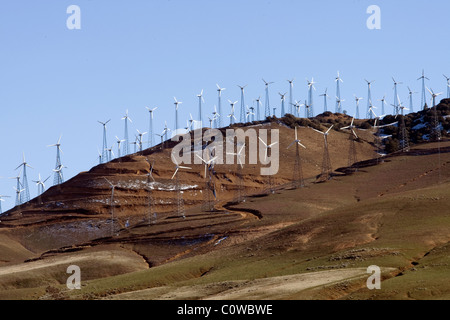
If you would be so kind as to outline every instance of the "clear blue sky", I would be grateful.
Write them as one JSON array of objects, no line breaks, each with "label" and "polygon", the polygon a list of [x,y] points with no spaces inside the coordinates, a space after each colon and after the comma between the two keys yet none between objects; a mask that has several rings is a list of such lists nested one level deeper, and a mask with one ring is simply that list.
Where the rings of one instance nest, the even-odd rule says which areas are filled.
[{"label": "clear blue sky", "polygon": [[[253,99],[264,95],[264,85],[261,78],[275,82],[270,88],[271,104],[279,108],[279,91],[288,92],[287,78],[295,78],[294,99],[304,101],[307,97],[306,77],[317,81],[314,98],[316,114],[323,110],[323,100],[318,96],[327,88],[331,98],[328,102],[329,110],[334,111],[335,79],[338,69],[344,82],[341,86],[343,108],[351,114],[355,112],[354,93],[364,98],[361,102],[361,114],[365,114],[367,89],[364,79],[374,80],[372,98],[376,101],[386,94],[389,103],[393,103],[392,76],[403,83],[399,88],[400,99],[407,104],[408,85],[415,91],[421,91],[420,81],[416,80],[424,69],[430,80],[427,85],[440,92],[446,89],[443,73],[450,74],[448,14],[450,3],[444,0],[426,1],[347,0],[343,1],[257,0],[171,0],[95,1],[81,0],[11,1],[0,2],[0,135],[2,143],[0,162],[0,177],[12,177],[18,173],[14,169],[21,163],[23,151],[32,168],[28,170],[31,197],[36,196],[37,188],[31,180],[36,180],[39,172],[44,178],[51,174],[55,164],[55,149],[46,146],[56,142],[62,133],[62,163],[68,167],[64,172],[65,180],[97,164],[97,149],[102,147],[102,127],[96,122],[111,119],[108,129],[108,143],[113,146],[116,135],[123,138],[123,122],[121,118],[127,108],[133,121],[129,129],[131,138],[137,130],[148,131],[148,113],[145,106],[160,108],[155,112],[155,132],[161,133],[165,119],[171,129],[174,125],[174,96],[184,103],[180,106],[180,122],[183,126],[190,112],[197,119],[197,94],[204,88],[205,115],[209,115],[217,101],[216,82],[227,89],[223,94],[223,104],[228,115],[228,99],[239,100],[239,85],[246,85],[246,104],[251,106]],[[366,27],[367,7],[374,4],[381,8],[381,30],[370,30]],[[73,3],[81,8],[81,30],[68,30],[66,8]],[[15,205],[14,180],[0,178],[0,194],[12,196],[2,205],[4,211]],[[415,110],[419,108],[420,94],[414,96]],[[47,188],[52,185],[53,177],[46,184]]]}]

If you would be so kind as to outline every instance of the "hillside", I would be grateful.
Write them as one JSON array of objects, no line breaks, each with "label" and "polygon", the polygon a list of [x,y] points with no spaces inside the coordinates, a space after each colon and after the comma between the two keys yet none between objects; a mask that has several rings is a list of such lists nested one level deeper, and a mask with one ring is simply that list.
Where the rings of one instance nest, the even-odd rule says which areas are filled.
[{"label": "hillside", "polygon": [[[7,212],[0,219],[0,298],[49,299],[69,298],[78,299],[105,298],[132,299],[264,299],[354,299],[391,298],[400,299],[449,298],[450,287],[439,281],[448,263],[448,243],[450,239],[450,223],[448,189],[450,181],[450,141],[416,144],[408,152],[394,153],[382,158],[377,157],[372,128],[357,129],[358,139],[356,143],[358,169],[355,173],[345,169],[348,165],[349,133],[339,128],[349,124],[352,118],[342,115],[324,114],[312,120],[285,118],[250,124],[246,128],[254,127],[280,130],[280,169],[273,181],[274,194],[268,190],[267,178],[259,175],[259,165],[245,165],[242,171],[246,202],[235,203],[238,178],[235,165],[215,165],[215,183],[218,197],[213,211],[202,209],[205,197],[204,165],[190,165],[191,170],[180,170],[179,176],[185,208],[185,219],[175,213],[174,166],[170,159],[171,142],[162,150],[159,146],[100,165],[78,175],[60,186],[50,188],[41,198]],[[287,148],[294,138],[294,124],[300,125],[297,134],[307,149],[301,149],[301,161],[305,187],[293,189],[291,183],[295,159],[294,150]],[[308,126],[324,131],[332,124],[336,124],[328,138],[330,158],[334,173],[332,180],[320,184],[317,178],[322,170],[323,137]],[[366,267],[374,263],[382,268],[386,290],[375,292],[365,289]],[[70,292],[65,289],[66,269],[69,264],[80,265],[83,276],[83,290]],[[111,189],[104,177],[115,184],[114,233],[111,233]],[[154,160],[153,181],[149,183],[147,175]],[[367,121],[358,121],[356,126],[364,128]]]}]

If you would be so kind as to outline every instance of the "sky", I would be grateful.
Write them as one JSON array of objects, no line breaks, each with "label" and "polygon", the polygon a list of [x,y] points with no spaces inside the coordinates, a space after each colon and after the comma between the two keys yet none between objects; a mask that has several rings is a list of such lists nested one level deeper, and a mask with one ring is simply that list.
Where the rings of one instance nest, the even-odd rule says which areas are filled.
[{"label": "sky", "polygon": [[[98,164],[98,150],[102,148],[102,126],[97,122],[110,120],[107,127],[107,141],[117,155],[115,137],[124,138],[124,123],[121,119],[127,110],[132,121],[129,125],[130,140],[138,131],[149,131],[149,114],[145,107],[158,107],[154,114],[154,133],[161,133],[165,122],[173,130],[175,114],[174,97],[183,102],[179,107],[180,126],[184,127],[190,114],[198,120],[198,94],[204,89],[203,118],[209,117],[218,103],[216,83],[227,89],[222,94],[223,117],[230,112],[228,100],[240,101],[240,85],[245,85],[245,104],[251,107],[258,96],[265,100],[264,80],[274,82],[269,88],[270,105],[280,112],[280,98],[278,94],[289,91],[288,79],[294,78],[293,99],[304,102],[307,97],[307,79],[314,78],[316,90],[313,94],[314,114],[323,113],[323,92],[328,88],[328,110],[335,112],[336,78],[338,70],[343,81],[340,85],[342,108],[352,116],[355,112],[355,94],[362,98],[359,112],[364,115],[367,108],[367,85],[364,79],[372,80],[372,103],[380,110],[380,100],[385,94],[388,104],[385,113],[392,113],[393,93],[393,78],[402,83],[397,87],[400,100],[409,108],[408,86],[415,92],[413,104],[415,112],[420,108],[421,82],[417,80],[424,69],[428,79],[426,85],[436,92],[446,92],[446,81],[442,74],[450,75],[448,14],[450,2],[444,0],[426,1],[343,0],[339,1],[261,0],[135,0],[131,1],[83,0],[15,0],[0,1],[0,137],[3,145],[0,158],[0,195],[11,196],[2,205],[3,212],[15,205],[15,180],[10,179],[20,172],[14,169],[21,164],[23,154],[31,167],[27,171],[31,198],[37,196],[37,185],[31,181],[52,176],[46,183],[47,189],[52,185],[56,148],[47,146],[57,142],[60,136],[65,180]],[[374,12],[366,12],[371,4],[379,7],[379,29],[369,29],[367,25]],[[68,29],[67,20],[72,23],[73,11],[66,11],[70,5],[78,5],[80,29]]]}]

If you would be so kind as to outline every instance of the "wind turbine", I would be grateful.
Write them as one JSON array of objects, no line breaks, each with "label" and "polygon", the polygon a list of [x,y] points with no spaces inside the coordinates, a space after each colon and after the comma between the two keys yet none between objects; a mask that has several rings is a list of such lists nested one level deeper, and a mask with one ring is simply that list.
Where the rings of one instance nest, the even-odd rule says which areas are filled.
[{"label": "wind turbine", "polygon": [[425,77],[424,72],[424,70],[422,70],[422,75],[416,80],[421,80],[422,84],[421,99],[421,104],[422,110],[425,110],[427,108],[426,97],[425,84],[425,80],[429,80],[429,78]]},{"label": "wind turbine", "polygon": [[246,108],[246,112],[245,121],[248,122],[249,122],[249,118],[248,120],[249,117],[251,122],[252,114],[254,117],[254,113],[250,110],[250,107],[249,109],[247,105]]},{"label": "wind turbine", "polygon": [[324,93],[319,96],[323,96],[324,98],[324,112],[327,112],[328,111],[327,102],[327,98],[329,97],[327,93],[327,88],[326,88]]},{"label": "wind turbine", "polygon": [[20,171],[16,177],[12,177],[9,179],[16,179],[16,187],[13,188],[16,190],[16,200],[15,205],[18,206],[22,204],[21,197],[20,195],[22,191],[18,192],[22,187],[22,183],[20,181],[20,176],[21,172]]},{"label": "wind turbine", "polygon": [[177,203],[176,214],[183,217],[183,219],[185,218],[184,209],[184,204],[180,187],[177,172],[178,174],[179,169],[191,169],[193,168],[182,166],[180,166],[172,154],[171,156],[172,160],[175,165],[175,170],[173,175],[171,179],[173,180],[176,176],[176,185],[177,199]]},{"label": "wind turbine", "polygon": [[410,111],[413,112],[414,112],[413,109],[413,102],[412,95],[418,92],[413,92],[410,88],[409,86],[407,87],[409,91],[410,108]]},{"label": "wind turbine", "polygon": [[306,110],[308,111],[307,118],[312,118],[314,114],[313,107],[313,94],[312,89],[316,90],[314,86],[315,83],[313,77],[310,82],[307,78],[308,88],[308,102],[309,108]]},{"label": "wind turbine", "polygon": [[265,160],[267,160],[268,150],[272,148],[274,145],[278,144],[278,141],[275,142],[268,145],[264,142],[265,141],[260,138],[262,137],[258,137],[259,140],[264,144],[265,148]]},{"label": "wind turbine", "polygon": [[[129,154],[129,150],[128,145],[129,145],[128,128],[128,120],[131,124],[132,122],[128,115],[128,110],[126,110],[126,112],[125,116],[120,119],[125,120],[124,131],[124,144],[123,155],[125,156]],[[103,156],[103,160],[105,159]]]},{"label": "wind turbine", "polygon": [[300,139],[298,137],[297,131],[297,127],[296,125],[294,129],[295,131],[295,138],[287,148],[288,149],[293,145],[295,144],[296,149],[294,166],[292,184],[293,188],[303,187],[304,185],[303,176],[302,171],[300,154],[299,150],[299,146],[300,146],[306,149],[306,147],[302,144]]},{"label": "wind turbine", "polygon": [[[108,162],[111,159],[108,159],[107,150],[108,145],[107,144],[107,137],[106,133],[107,129],[106,125],[111,121],[109,120],[105,122],[98,121],[103,127],[103,139],[102,156],[102,160],[106,162]],[[105,160],[106,158],[106,161]]]},{"label": "wind turbine", "polygon": [[[53,168],[53,172],[55,172],[55,175],[58,175],[60,180],[62,181],[63,180],[62,175],[62,169],[64,168],[68,168],[66,167],[61,164],[60,166],[54,169]],[[60,184],[59,185],[60,187]]]},{"label": "wind turbine", "polygon": [[24,190],[26,189],[20,189],[19,187],[19,189],[15,187],[13,187],[16,192],[16,206],[19,206],[25,202],[27,201],[22,200],[22,195],[21,197],[22,192],[26,191]]},{"label": "wind turbine", "polygon": [[39,196],[45,192],[45,183],[50,177],[51,176],[47,177],[43,182],[40,174],[39,172],[38,176],[38,180],[33,180],[33,182],[35,182],[38,187],[38,191],[37,192],[38,196]]},{"label": "wind turbine", "polygon": [[394,105],[393,103],[394,109],[394,114],[397,114],[398,112],[399,100],[397,92],[397,86],[398,84],[402,84],[402,82],[397,82],[392,76],[392,79],[394,83],[394,88],[393,86],[394,92]]},{"label": "wind turbine", "polygon": [[336,97],[336,103],[337,113],[342,113],[342,109],[341,102],[345,101],[345,99],[342,99],[337,96]]},{"label": "wind turbine", "polygon": [[256,99],[255,100],[257,104],[256,108],[257,110],[256,117],[257,119],[255,120],[259,120],[261,119],[260,114],[261,98],[260,96]]},{"label": "wind turbine", "polygon": [[23,162],[14,170],[16,170],[22,167],[22,175],[23,173],[22,180],[22,184],[24,195],[24,199],[23,203],[27,202],[30,200],[30,196],[28,184],[26,169],[27,167],[32,168],[27,162],[26,163],[25,157],[23,152]]},{"label": "wind turbine", "polygon": [[221,116],[219,112],[217,110],[216,106],[214,106],[214,110],[212,114],[213,116],[214,121],[215,119],[216,124],[216,128],[217,128],[221,127],[222,123],[221,122]]},{"label": "wind turbine", "polygon": [[368,117],[369,119],[373,119],[374,116],[376,118],[377,116],[374,111],[373,109],[377,107],[373,106],[371,101],[370,100],[368,112]]},{"label": "wind turbine", "polygon": [[105,177],[103,178],[107,181],[111,188],[110,206],[111,222],[111,236],[115,235],[114,234],[114,215],[115,201],[114,197],[115,193],[115,188],[118,186],[113,184]]},{"label": "wind turbine", "polygon": [[328,146],[328,136],[330,132],[334,125],[333,125],[329,128],[328,128],[326,132],[324,132],[311,128],[313,130],[323,135],[324,139],[324,148],[322,166],[322,171],[320,177],[322,180],[326,181],[331,179],[332,175],[332,169]]},{"label": "wind turbine", "polygon": [[149,224],[153,223],[152,222],[152,216],[153,218],[153,222],[156,223],[157,217],[157,216],[156,212],[153,212],[153,204],[152,189],[151,184],[150,186],[151,180],[155,183],[155,180],[152,174],[153,174],[154,162],[150,163],[150,159],[146,158],[147,162],[149,163],[150,167],[149,173],[147,175],[147,179],[148,199],[148,203],[149,211],[148,216]]},{"label": "wind turbine", "polygon": [[116,136],[115,135],[117,146],[118,156],[120,159],[121,155],[121,143],[126,141],[124,140],[125,139],[121,140]]},{"label": "wind turbine", "polygon": [[293,85],[294,79],[290,79],[292,80],[287,80],[289,84],[289,103],[290,109],[289,113],[292,114],[293,114],[293,108],[292,110],[293,102]]},{"label": "wind turbine", "polygon": [[[220,116],[221,113],[222,115],[221,102],[221,95],[222,91],[226,90],[226,88],[222,88],[217,84],[216,83],[218,94],[218,111],[219,117],[216,117],[216,121],[217,125],[216,127],[218,128],[222,127],[222,122]],[[216,110],[216,106],[215,108],[215,112],[217,112]]]},{"label": "wind turbine", "polygon": [[199,100],[199,110],[198,108],[199,116],[200,128],[204,127],[203,126],[202,117],[202,102],[204,102],[203,95],[203,89],[202,89],[200,94],[197,95],[197,96]]},{"label": "wind turbine", "polygon": [[431,89],[429,89],[427,88],[432,97],[432,102],[433,118],[432,131],[432,135],[433,139],[438,140],[442,139],[441,138],[441,132],[439,128],[439,123],[437,114],[437,110],[436,101],[435,102],[436,97],[442,94],[442,92],[440,93],[436,93]]},{"label": "wind turbine", "polygon": [[[233,102],[230,100],[228,100],[230,104],[231,108],[231,111],[229,115],[227,116],[230,117],[230,125],[234,124],[233,123],[233,119],[237,120],[236,119],[234,115],[234,107],[237,102],[238,101]],[[241,120],[242,124],[244,121],[245,120]]]},{"label": "wind turbine", "polygon": [[[51,147],[55,146],[56,148],[56,162],[55,169],[59,168],[61,166],[61,162],[60,153],[62,153],[62,151],[60,147],[61,145],[60,140],[61,142],[61,136],[60,136],[56,144],[50,145],[47,147]],[[61,175],[54,174],[54,180],[53,185],[58,185],[64,182],[63,176],[61,172]]]},{"label": "wind turbine", "polygon": [[238,85],[241,91],[241,96],[240,113],[240,122],[243,123],[245,122],[245,107],[244,94],[244,90],[247,85],[241,86]]},{"label": "wind turbine", "polygon": [[146,132],[141,133],[143,132],[141,132],[137,129],[136,129],[138,133],[138,138],[137,142],[138,140],[139,151],[140,153],[143,149],[143,142],[142,140],[144,135],[148,133]]},{"label": "wind turbine", "polygon": [[356,105],[356,118],[358,119],[360,118],[359,109],[359,101],[363,99],[362,97],[358,97],[355,95],[354,94]]},{"label": "wind turbine", "polygon": [[340,82],[344,83],[343,82],[343,81],[340,77],[339,70],[337,73],[337,77],[335,78],[336,86],[336,102],[335,111],[336,113],[340,113],[342,112],[341,107],[341,102],[345,100],[341,100],[340,89]]},{"label": "wind turbine", "polygon": [[381,108],[381,112],[384,116],[385,114],[385,106],[386,102],[385,95],[383,98],[378,101],[381,101],[382,105]]},{"label": "wind turbine", "polygon": [[176,97],[174,97],[175,113],[175,131],[176,133],[179,128],[178,123],[178,112],[179,104],[182,104],[182,102],[177,101]]},{"label": "wind turbine", "polygon": [[[369,81],[367,79],[363,79],[367,82],[368,87],[367,104],[367,116],[370,118],[371,115],[370,114],[369,108],[372,100],[371,93],[371,86],[374,81],[375,83],[375,80]],[[356,117],[357,118],[359,119],[359,114],[357,114]]]},{"label": "wind turbine", "polygon": [[447,77],[444,73],[443,75],[447,82],[447,98],[450,98],[450,77]]},{"label": "wind turbine", "polygon": [[263,79],[262,80],[265,84],[265,118],[266,118],[270,116],[270,110],[269,93],[269,85],[275,83],[273,82],[268,82]]},{"label": "wind turbine", "polygon": [[282,93],[279,92],[278,94],[280,95],[281,101],[281,117],[284,117],[286,113],[285,110],[285,97],[287,93],[282,94]]},{"label": "wind turbine", "polygon": [[[355,131],[354,132],[354,128],[356,128],[354,124],[354,117],[353,117],[350,125],[342,128],[340,129],[343,130],[350,129],[349,142],[349,149],[348,162],[348,166],[349,168],[354,167],[357,162],[357,154],[356,150],[355,139],[359,139]],[[357,171],[357,169],[355,166],[355,171]]]},{"label": "wind turbine", "polygon": [[[148,146],[149,148],[153,146],[154,143],[153,138],[153,112],[158,108],[156,107],[152,109],[147,107],[146,107],[149,112],[149,138],[150,138],[148,142]],[[120,154],[119,152],[119,156],[120,158]]]},{"label": "wind turbine", "polygon": [[399,148],[402,152],[409,151],[409,143],[408,132],[407,134],[404,118],[404,110],[408,110],[408,109],[404,107],[400,101],[399,100],[398,110],[399,110],[396,116],[396,118],[400,112],[401,115],[401,119],[399,131],[400,131],[399,138]]},{"label": "wind turbine", "polygon": [[295,111],[296,115],[299,115],[300,113],[300,107],[304,105],[305,104],[300,104],[296,99],[294,104],[291,104],[295,107]]},{"label": "wind turbine", "polygon": [[234,153],[227,153],[227,155],[231,155],[236,156],[237,160],[236,167],[236,177],[238,178],[237,183],[237,185],[235,197],[235,201],[239,203],[245,201],[245,197],[244,193],[245,189],[243,183],[243,177],[242,173],[243,163],[241,159],[242,157],[242,153],[245,149],[245,143],[243,143],[238,152]]}]

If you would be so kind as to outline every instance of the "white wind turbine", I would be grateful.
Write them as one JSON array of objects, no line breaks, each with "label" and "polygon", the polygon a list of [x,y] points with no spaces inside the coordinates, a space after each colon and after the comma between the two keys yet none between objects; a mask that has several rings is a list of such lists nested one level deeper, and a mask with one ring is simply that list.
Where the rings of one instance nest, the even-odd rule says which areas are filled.
[{"label": "white wind turbine", "polygon": [[[219,117],[216,117],[216,128],[218,128],[222,127],[222,122],[220,116],[221,112],[222,114],[221,103],[221,95],[222,91],[226,90],[226,88],[222,88],[217,84],[216,83],[218,94],[218,111]],[[215,112],[217,112],[216,107],[215,108]]]},{"label": "white wind turbine", "polygon": [[447,98],[450,98],[450,77],[447,77],[444,73],[443,75],[447,82]]},{"label": "white wind turbine", "polygon": [[215,119],[216,124],[216,128],[218,128],[222,126],[221,122],[220,118],[221,120],[221,116],[220,114],[217,110],[216,106],[214,104],[214,110],[212,114],[213,116],[214,121]]},{"label": "white wind turbine", "polygon": [[105,177],[103,178],[107,181],[111,188],[110,206],[111,220],[111,236],[115,235],[114,234],[114,217],[115,199],[114,200],[115,193],[115,188],[118,186],[113,184]]},{"label": "white wind turbine", "polygon": [[324,112],[327,112],[328,111],[327,102],[327,98],[329,98],[328,94],[327,93],[327,88],[326,88],[324,93],[319,96],[323,96],[324,98]]},{"label": "white wind turbine", "polygon": [[[245,143],[243,143],[239,150],[238,149],[236,153],[228,153],[227,151],[227,155],[231,155],[236,156],[237,160],[236,170],[235,174],[238,178],[236,192],[235,201],[240,202],[245,201],[243,179],[242,172],[243,164],[244,166],[242,159],[243,154],[242,153],[245,149]],[[238,144],[236,147],[238,148]]]},{"label": "white wind turbine", "polygon": [[297,125],[295,128],[295,139],[291,142],[287,148],[288,149],[293,145],[296,143],[300,146],[306,149],[306,147],[302,144],[300,139],[298,139],[297,129]]},{"label": "white wind turbine", "polygon": [[121,146],[122,142],[125,142],[125,139],[120,140],[122,139],[120,139],[116,136],[115,135],[117,146],[118,156],[120,159],[121,155]]},{"label": "white wind turbine", "polygon": [[246,105],[246,110],[245,121],[248,122],[249,122],[249,118],[250,118],[250,122],[252,117],[250,116],[254,115],[254,114],[251,109],[247,106]]},{"label": "white wind turbine", "polygon": [[336,112],[340,113],[342,112],[342,108],[341,104],[344,100],[345,102],[345,99],[342,99],[337,96],[336,97],[336,101],[337,109],[338,111]]},{"label": "white wind turbine", "polygon": [[237,120],[236,119],[234,115],[235,104],[239,101],[232,102],[231,100],[228,100],[228,103],[229,101],[231,107],[231,111],[229,115],[227,116],[230,117],[230,125],[234,124],[233,119]]},{"label": "white wind turbine", "polygon": [[174,157],[172,153],[171,155],[172,161],[175,165],[175,170],[173,175],[171,179],[173,180],[176,176],[176,187],[175,187],[177,194],[177,205],[176,212],[178,215],[183,217],[183,219],[185,218],[184,209],[184,203],[182,197],[179,181],[177,173],[178,173],[179,169],[192,169],[192,168],[184,166],[180,166]]},{"label": "white wind turbine", "polygon": [[154,143],[153,138],[153,112],[158,108],[156,107],[152,109],[148,107],[146,107],[149,112],[149,138],[150,138],[148,142],[148,146],[149,148],[153,146]]},{"label": "white wind turbine", "polygon": [[355,95],[354,94],[356,105],[356,118],[360,119],[358,118],[360,118],[359,105],[359,101],[364,99],[362,97],[358,97]]},{"label": "white wind turbine", "polygon": [[384,97],[378,101],[381,101],[382,105],[381,108],[381,112],[384,116],[385,114],[385,110],[386,98],[385,100],[386,96],[382,96]]},{"label": "white wind turbine", "polygon": [[38,176],[38,180],[33,180],[33,182],[35,182],[38,187],[38,191],[37,192],[38,196],[39,196],[45,192],[45,183],[50,177],[51,176],[47,177],[43,182],[40,174],[39,172]]},{"label": "white wind turbine", "polygon": [[[129,149],[128,147],[130,143],[129,144],[128,129],[128,120],[131,124],[132,122],[131,118],[129,118],[128,114],[128,110],[126,110],[126,114],[121,119],[121,120],[125,120],[124,127],[124,140],[123,154],[124,156],[129,154]],[[102,159],[105,160],[105,158]]]},{"label": "white wind turbine", "polygon": [[143,142],[142,140],[144,135],[148,133],[146,132],[141,133],[138,129],[136,129],[138,133],[138,142],[137,140],[138,144],[140,153],[143,149]]},{"label": "white wind turbine", "polygon": [[180,168],[181,169],[192,169],[192,168],[184,166],[180,166],[176,160],[173,156],[173,154],[171,157],[173,162],[175,165],[175,170],[173,175],[171,179],[173,180],[177,175],[178,178],[177,174]]},{"label": "white wind turbine", "polygon": [[[56,158],[56,162],[55,169],[57,169],[61,164],[61,158],[60,156],[62,152],[63,154],[61,147],[61,136],[60,136],[57,143],[52,145],[47,146],[49,147],[53,147],[54,145],[57,149]],[[54,182],[53,185],[58,185],[64,182],[63,176],[61,172],[61,175],[59,175],[55,174],[54,178]]]},{"label": "white wind turbine", "polygon": [[181,104],[183,103],[179,101],[175,98],[177,97],[174,97],[175,113],[175,132],[179,129],[178,116],[178,109],[180,104]]},{"label": "white wind turbine", "polygon": [[274,145],[278,144],[278,141],[272,143],[268,145],[267,145],[265,141],[260,138],[262,137],[258,137],[260,141],[264,144],[265,148],[265,160],[267,160],[268,150],[272,148]]},{"label": "white wind turbine", "polygon": [[313,130],[323,135],[324,139],[324,142],[322,168],[321,176],[325,181],[330,179],[332,174],[332,169],[328,146],[328,136],[330,132],[334,125],[333,125],[329,128],[328,128],[326,132],[324,132],[311,128]]},{"label": "white wind turbine", "polygon": [[[204,127],[203,126],[202,117],[202,101],[204,104],[203,93],[203,89],[202,89],[200,94],[197,95],[197,96],[199,100],[199,108],[198,113],[199,111],[199,118],[200,128]],[[191,117],[192,119],[192,116]]]}]

